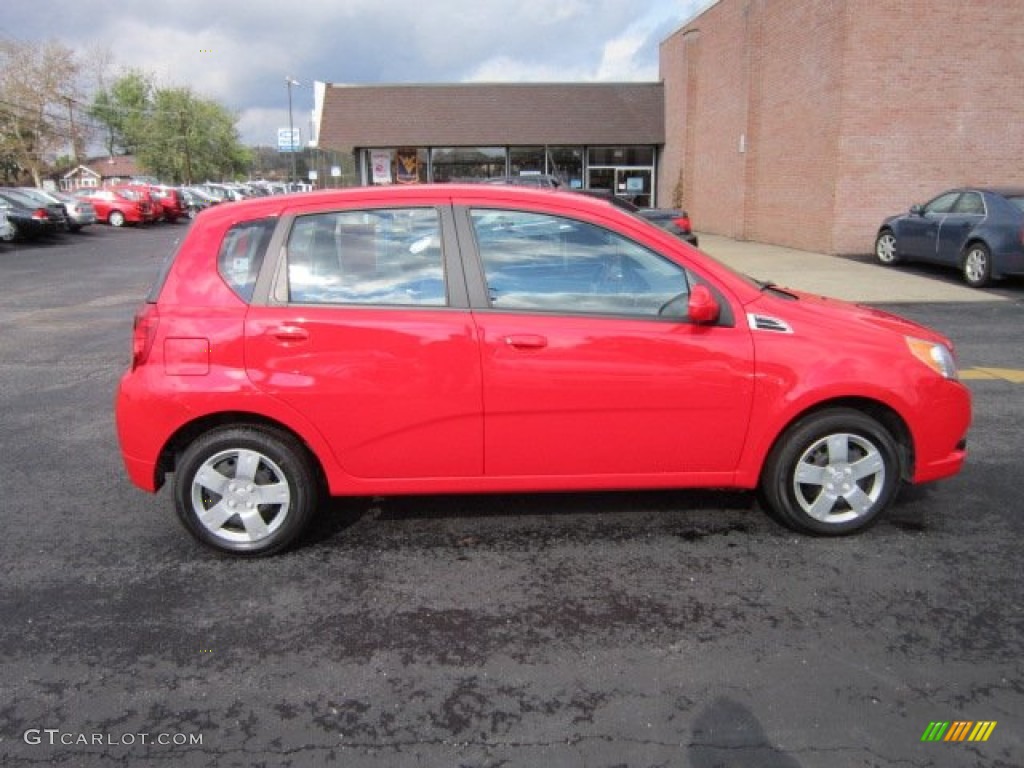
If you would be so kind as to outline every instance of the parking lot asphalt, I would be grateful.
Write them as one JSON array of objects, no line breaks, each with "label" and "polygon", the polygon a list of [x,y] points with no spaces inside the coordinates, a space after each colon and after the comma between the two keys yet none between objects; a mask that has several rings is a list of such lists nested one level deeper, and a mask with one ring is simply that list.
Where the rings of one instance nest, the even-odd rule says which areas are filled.
[{"label": "parking lot asphalt", "polygon": [[[270,560],[242,561],[215,556],[190,540],[175,519],[167,489],[151,496],[130,486],[120,462],[112,415],[113,389],[129,358],[132,315],[186,225],[118,230],[103,228],[34,245],[0,245],[0,487],[4,528],[0,544],[0,764],[6,766],[285,766],[527,768],[838,768],[855,767],[1018,768],[1024,764],[1024,524],[1018,483],[1024,436],[1022,385],[1000,376],[968,381],[976,407],[966,468],[956,478],[903,493],[889,515],[863,535],[833,540],[793,535],[762,514],[751,494],[701,491],[348,499],[327,503],[303,546]],[[864,260],[779,253],[769,247],[705,238],[707,251],[759,277],[821,293],[826,280],[878,282],[875,304],[950,334],[968,370],[1024,370],[1024,289],[1018,281],[946,300],[959,275],[914,267],[888,270]],[[933,722],[996,722],[987,742],[935,743],[921,741]],[[909,277],[927,297],[914,300],[884,284]]]}]

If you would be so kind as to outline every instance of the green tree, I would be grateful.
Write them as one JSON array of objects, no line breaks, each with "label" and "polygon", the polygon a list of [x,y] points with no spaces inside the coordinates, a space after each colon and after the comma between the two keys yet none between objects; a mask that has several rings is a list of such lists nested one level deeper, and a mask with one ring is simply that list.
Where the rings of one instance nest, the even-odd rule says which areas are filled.
[{"label": "green tree", "polygon": [[199,180],[227,178],[244,172],[250,164],[248,152],[240,143],[234,115],[214,101],[199,98],[188,88],[158,88],[141,72],[129,72],[107,89],[100,90],[94,99],[91,114],[108,128],[108,148],[112,153],[117,149],[135,155],[139,168],[166,181],[185,183]]},{"label": "green tree", "polygon": [[82,125],[74,121],[74,104],[79,95],[80,65],[73,51],[55,40],[40,44],[0,38],[0,156],[5,167],[14,167],[30,172],[35,184],[40,186],[48,158],[70,145],[75,151],[83,144]]},{"label": "green tree", "polygon": [[140,144],[144,142],[152,114],[154,86],[149,76],[137,70],[131,70],[116,80],[109,89],[102,87],[95,93],[89,114],[107,128],[105,142],[109,154],[137,154]]}]

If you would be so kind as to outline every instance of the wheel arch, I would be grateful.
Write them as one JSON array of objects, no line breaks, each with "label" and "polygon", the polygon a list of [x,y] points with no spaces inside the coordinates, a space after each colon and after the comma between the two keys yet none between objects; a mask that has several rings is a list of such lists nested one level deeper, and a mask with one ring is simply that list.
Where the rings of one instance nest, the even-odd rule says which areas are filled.
[{"label": "wheel arch", "polygon": [[890,406],[880,401],[864,397],[841,397],[818,402],[797,413],[779,430],[761,459],[758,474],[759,482],[763,480],[763,475],[771,457],[780,443],[797,424],[821,412],[837,408],[846,408],[858,411],[874,419],[888,431],[897,447],[900,464],[900,478],[905,481],[910,481],[914,476],[915,456],[913,437],[910,428],[902,416]]},{"label": "wheel arch", "polygon": [[961,249],[959,256],[959,266],[963,266],[967,254],[971,248],[976,245],[983,245],[991,254],[992,250],[992,246],[983,236],[973,232],[965,241]]},{"label": "wheel arch", "polygon": [[327,487],[327,476],[320,457],[300,433],[279,421],[254,413],[239,411],[210,413],[181,426],[167,441],[160,453],[155,469],[155,486],[158,490],[164,483],[168,474],[175,472],[180,457],[185,448],[198,437],[215,429],[227,427],[255,427],[286,434],[295,440],[307,454],[322,489]]}]

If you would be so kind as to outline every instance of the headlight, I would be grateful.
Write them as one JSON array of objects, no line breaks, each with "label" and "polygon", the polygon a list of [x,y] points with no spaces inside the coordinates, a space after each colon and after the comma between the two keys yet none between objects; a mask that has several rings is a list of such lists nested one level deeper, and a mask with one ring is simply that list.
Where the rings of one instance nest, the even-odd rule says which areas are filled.
[{"label": "headlight", "polygon": [[904,337],[912,354],[919,360],[945,378],[954,380],[958,378],[956,363],[951,350],[946,345],[913,337]]}]

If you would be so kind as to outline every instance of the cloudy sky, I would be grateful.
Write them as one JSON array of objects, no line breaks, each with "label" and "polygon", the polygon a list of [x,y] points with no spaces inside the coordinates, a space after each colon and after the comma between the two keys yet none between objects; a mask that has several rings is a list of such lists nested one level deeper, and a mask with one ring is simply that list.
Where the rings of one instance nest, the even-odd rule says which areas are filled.
[{"label": "cloudy sky", "polygon": [[139,68],[153,75],[160,86],[189,86],[199,95],[216,100],[239,115],[239,131],[246,144],[276,144],[276,128],[288,126],[286,75],[300,82],[292,91],[296,127],[308,138],[314,80],[341,83],[409,83],[527,81],[628,81],[657,79],[658,42],[710,4],[713,0],[294,0],[157,0],[5,0],[0,11],[0,36],[26,41],[56,38],[90,61],[98,60],[97,51],[107,51],[114,61],[113,74],[122,68]]}]

